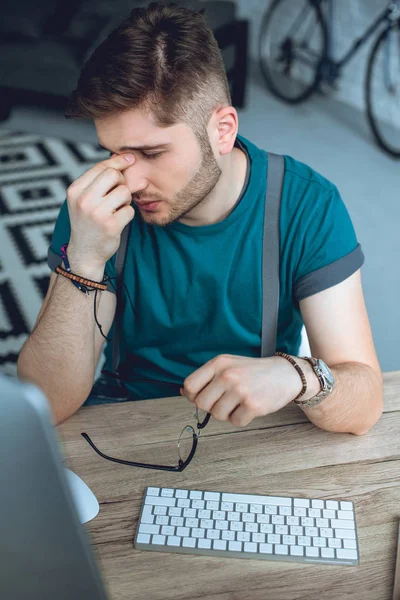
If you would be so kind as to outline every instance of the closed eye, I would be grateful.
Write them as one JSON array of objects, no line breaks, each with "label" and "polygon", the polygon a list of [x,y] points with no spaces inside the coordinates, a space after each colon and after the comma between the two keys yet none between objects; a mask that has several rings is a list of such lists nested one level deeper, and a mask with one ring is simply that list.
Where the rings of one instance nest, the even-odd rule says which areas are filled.
[{"label": "closed eye", "polygon": [[[145,158],[150,160],[154,159],[163,154],[163,152],[159,153],[147,154],[143,152],[140,153],[145,157]],[[109,158],[111,158],[114,154],[115,153],[109,152]]]}]

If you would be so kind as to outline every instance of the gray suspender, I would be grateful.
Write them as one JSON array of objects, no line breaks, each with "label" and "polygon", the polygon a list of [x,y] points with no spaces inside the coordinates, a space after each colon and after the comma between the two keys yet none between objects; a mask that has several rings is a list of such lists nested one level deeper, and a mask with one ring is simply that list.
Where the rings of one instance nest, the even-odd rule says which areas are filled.
[{"label": "gray suspender", "polygon": [[[277,328],[279,303],[280,241],[279,233],[281,196],[284,174],[284,157],[268,152],[268,167],[267,186],[264,217],[262,270],[263,305],[262,320],[262,334],[261,353],[262,357],[272,356],[276,349]],[[132,223],[132,220],[122,231],[120,245],[116,255],[116,275],[117,307],[122,307],[122,294],[123,290],[122,279],[126,255],[126,250]],[[122,310],[116,310],[114,325],[114,332],[112,344],[112,369],[115,374],[119,365],[120,351],[120,341]]]}]

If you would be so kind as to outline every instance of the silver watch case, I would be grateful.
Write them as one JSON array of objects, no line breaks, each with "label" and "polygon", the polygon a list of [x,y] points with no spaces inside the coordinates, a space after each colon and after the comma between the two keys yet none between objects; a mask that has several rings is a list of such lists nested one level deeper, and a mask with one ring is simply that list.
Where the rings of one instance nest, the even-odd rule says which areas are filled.
[{"label": "silver watch case", "polygon": [[334,388],[335,379],[331,371],[324,361],[311,357],[300,357],[305,360],[306,360],[310,363],[320,382],[321,386],[321,391],[316,395],[308,400],[303,401],[301,400],[294,401],[297,405],[302,406],[312,407],[319,404],[327,397],[331,394]]}]

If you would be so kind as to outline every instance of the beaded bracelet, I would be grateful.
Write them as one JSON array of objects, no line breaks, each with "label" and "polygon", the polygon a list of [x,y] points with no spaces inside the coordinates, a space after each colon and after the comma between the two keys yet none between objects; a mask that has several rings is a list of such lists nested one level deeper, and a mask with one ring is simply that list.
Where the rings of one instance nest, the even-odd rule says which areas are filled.
[{"label": "beaded bracelet", "polygon": [[102,282],[96,282],[82,277],[72,272],[70,266],[67,255],[67,250],[68,244],[64,244],[61,248],[61,258],[63,259],[66,269],[61,268],[63,267],[58,266],[54,269],[57,273],[62,275],[71,280],[72,283],[81,291],[87,295],[90,295],[90,291],[97,289],[105,291],[108,287],[103,283],[108,280],[108,276],[104,275]]},{"label": "beaded bracelet", "polygon": [[303,386],[301,391],[293,401],[294,402],[304,395],[307,389],[307,381],[305,376],[302,370],[299,366],[294,360],[291,356],[283,352],[275,352],[275,356],[280,356],[284,358],[290,362],[295,368],[299,374],[301,378]]}]

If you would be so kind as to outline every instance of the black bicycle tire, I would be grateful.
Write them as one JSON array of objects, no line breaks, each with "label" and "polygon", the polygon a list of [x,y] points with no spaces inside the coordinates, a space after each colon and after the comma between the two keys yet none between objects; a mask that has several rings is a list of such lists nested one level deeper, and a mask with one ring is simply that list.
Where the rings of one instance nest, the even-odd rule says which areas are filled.
[{"label": "black bicycle tire", "polygon": [[[319,68],[316,69],[314,79],[311,85],[301,94],[297,97],[293,98],[289,98],[285,96],[275,87],[267,69],[264,63],[264,58],[262,55],[263,40],[265,36],[269,22],[275,9],[282,0],[273,0],[273,2],[264,14],[260,30],[258,50],[258,54],[260,70],[264,78],[266,85],[273,95],[289,104],[298,104],[308,99],[316,90],[321,80],[322,75]],[[317,18],[322,29],[323,39],[323,54],[321,59],[326,59],[328,50],[328,40],[327,25],[319,4],[310,0],[306,0],[309,2],[310,8],[315,10]]]},{"label": "black bicycle tire", "polygon": [[400,148],[397,150],[388,145],[380,133],[376,118],[373,113],[371,90],[372,83],[371,79],[373,66],[381,43],[383,42],[391,27],[386,27],[377,38],[372,48],[369,56],[365,81],[365,97],[367,118],[377,144],[388,154],[396,158],[400,158]]}]

